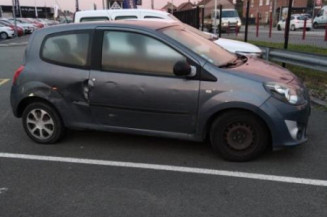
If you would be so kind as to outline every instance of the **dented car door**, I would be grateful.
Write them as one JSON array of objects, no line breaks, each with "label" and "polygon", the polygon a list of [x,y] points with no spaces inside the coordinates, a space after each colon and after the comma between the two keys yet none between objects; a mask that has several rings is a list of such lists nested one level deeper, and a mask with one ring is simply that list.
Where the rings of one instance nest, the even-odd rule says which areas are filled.
[{"label": "dented car door", "polygon": [[168,45],[155,38],[142,34],[132,32],[118,31],[102,31],[103,37],[102,43],[101,66],[99,70],[91,70],[90,77],[92,88],[89,94],[90,105],[94,119],[99,123],[110,126],[157,131],[161,131],[191,134],[195,132],[197,115],[199,84],[200,80],[183,77],[179,77],[173,74],[174,65],[179,61],[189,61],[185,56]]}]

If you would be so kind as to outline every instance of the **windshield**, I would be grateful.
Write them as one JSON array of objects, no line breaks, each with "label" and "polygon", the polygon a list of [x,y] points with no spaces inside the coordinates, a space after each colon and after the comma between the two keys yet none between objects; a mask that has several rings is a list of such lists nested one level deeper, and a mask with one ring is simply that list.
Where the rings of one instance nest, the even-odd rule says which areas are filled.
[{"label": "windshield", "polygon": [[238,58],[235,55],[228,52],[219,46],[212,42],[194,33],[188,29],[182,26],[172,26],[174,27],[169,27],[159,30],[166,35],[177,41],[193,51],[194,52],[204,58],[211,63],[219,67],[233,61]]},{"label": "windshield", "polygon": [[238,15],[237,11],[233,10],[234,11],[222,11],[222,16],[223,18],[238,17]]}]

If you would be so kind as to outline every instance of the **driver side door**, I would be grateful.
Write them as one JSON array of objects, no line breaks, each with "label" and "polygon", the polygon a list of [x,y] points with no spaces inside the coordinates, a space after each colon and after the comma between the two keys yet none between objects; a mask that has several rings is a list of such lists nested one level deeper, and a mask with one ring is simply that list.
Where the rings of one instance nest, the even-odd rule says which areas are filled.
[{"label": "driver side door", "polygon": [[91,70],[90,80],[94,83],[89,95],[89,99],[93,117],[97,122],[110,127],[114,127],[162,132],[171,132],[187,134],[194,134],[196,124],[200,81],[194,77],[191,78],[175,76],[173,72],[174,65],[179,61],[186,61],[193,65],[197,65],[180,52],[154,37],[132,31],[116,30],[112,31],[108,30],[97,30],[102,32],[102,39],[101,44],[102,50],[100,67],[96,70]]}]

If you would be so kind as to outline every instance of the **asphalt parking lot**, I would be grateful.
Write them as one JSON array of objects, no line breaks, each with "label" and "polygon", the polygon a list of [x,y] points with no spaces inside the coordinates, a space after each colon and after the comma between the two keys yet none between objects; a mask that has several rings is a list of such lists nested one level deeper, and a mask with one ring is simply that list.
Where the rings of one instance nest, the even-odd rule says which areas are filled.
[{"label": "asphalt parking lot", "polygon": [[327,113],[317,108],[313,108],[308,131],[309,141],[305,144],[295,148],[266,153],[257,160],[245,163],[233,163],[224,161],[213,153],[208,144],[150,137],[87,131],[69,131],[63,141],[56,145],[39,145],[31,141],[24,132],[20,119],[14,118],[10,107],[9,98],[11,82],[15,69],[22,63],[25,45],[13,46],[0,47],[0,217],[77,216],[223,216],[327,216]]}]

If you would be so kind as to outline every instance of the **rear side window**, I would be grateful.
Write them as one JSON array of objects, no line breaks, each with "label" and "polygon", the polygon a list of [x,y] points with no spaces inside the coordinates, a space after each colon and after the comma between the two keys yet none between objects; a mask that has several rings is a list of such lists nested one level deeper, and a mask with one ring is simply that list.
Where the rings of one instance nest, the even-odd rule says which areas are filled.
[{"label": "rear side window", "polygon": [[107,21],[110,19],[107,17],[84,17],[80,19],[80,22],[87,22],[102,21]]},{"label": "rear side window", "polygon": [[115,20],[119,20],[132,19],[137,19],[137,16],[117,16],[116,15]]},{"label": "rear side window", "polygon": [[163,19],[163,18],[156,16],[152,16],[148,15],[150,16],[144,16],[144,19]]},{"label": "rear side window", "polygon": [[51,36],[46,38],[41,49],[41,58],[47,61],[52,62],[58,64],[75,66],[79,66],[79,67],[87,65],[87,60],[89,45],[89,33],[74,33],[70,34],[63,34]]}]

